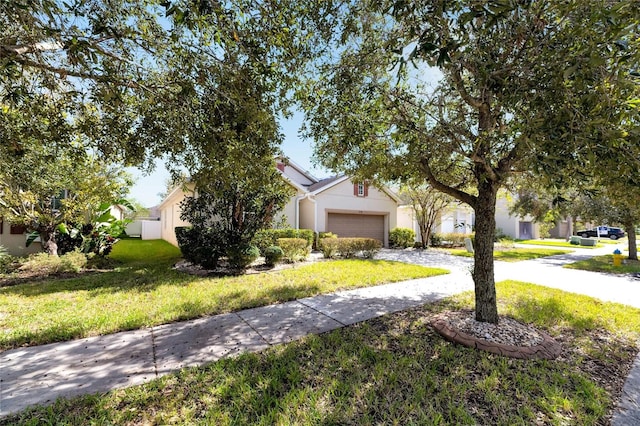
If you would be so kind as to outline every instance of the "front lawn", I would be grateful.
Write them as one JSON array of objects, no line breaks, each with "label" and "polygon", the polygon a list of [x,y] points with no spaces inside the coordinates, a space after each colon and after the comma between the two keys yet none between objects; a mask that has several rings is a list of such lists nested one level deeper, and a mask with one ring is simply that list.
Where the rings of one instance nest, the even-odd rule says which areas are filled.
[{"label": "front lawn", "polygon": [[289,344],[272,347],[262,352],[219,361],[202,368],[189,368],[141,386],[69,400],[59,400],[51,407],[34,409],[4,420],[0,424],[175,424],[258,425],[321,424],[530,425],[607,425],[631,364],[638,350],[637,337],[640,332],[640,310],[531,284],[509,281],[496,284],[500,312],[545,331],[562,343],[563,353],[557,360],[520,360],[506,358],[447,342],[433,331],[429,322],[435,314],[445,309],[472,308],[474,293],[466,293],[441,302],[375,319]]},{"label": "front lawn", "polygon": [[546,239],[544,240],[516,240],[516,242],[520,244],[545,246],[560,247],[580,248],[591,249],[603,247],[603,246],[600,242],[595,245],[597,246],[584,246],[572,244],[564,240],[554,239]]},{"label": "front lawn", "polygon": [[[525,248],[514,248],[512,249],[494,250],[494,259],[503,261],[514,262],[534,259],[544,257],[569,253],[572,252],[567,250],[547,249]],[[475,255],[463,249],[451,249],[447,251],[453,255],[467,257],[472,257]]]},{"label": "front lawn", "polygon": [[613,266],[613,255],[605,255],[601,256],[597,256],[584,260],[564,265],[565,268],[586,270],[596,272],[604,272],[618,274],[640,273],[640,262],[635,260],[625,259],[624,258],[622,266]]},{"label": "front lawn", "polygon": [[345,260],[321,262],[276,272],[220,278],[203,278],[172,270],[171,266],[179,257],[179,250],[163,241],[122,240],[114,248],[111,258],[121,263],[113,271],[88,273],[69,279],[51,278],[0,288],[0,351],[24,345],[36,345],[128,330],[277,303],[334,291],[444,274],[449,271],[396,262],[371,260]]}]

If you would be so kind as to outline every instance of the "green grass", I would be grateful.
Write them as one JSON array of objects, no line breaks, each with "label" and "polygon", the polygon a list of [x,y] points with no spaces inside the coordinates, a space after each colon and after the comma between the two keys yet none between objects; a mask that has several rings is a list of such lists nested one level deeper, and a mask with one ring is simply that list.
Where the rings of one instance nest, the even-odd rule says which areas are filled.
[{"label": "green grass", "polygon": [[638,351],[637,336],[640,332],[640,310],[525,283],[509,281],[497,284],[499,311],[523,322],[530,323],[561,340],[563,355],[555,361],[510,359],[449,343],[436,334],[428,324],[433,315],[445,309],[471,308],[474,294],[468,293],[417,309],[396,313],[284,345],[278,345],[261,352],[218,361],[203,367],[186,369],[140,386],[68,400],[62,399],[47,408],[37,408],[4,420],[0,424],[159,424],[244,425],[337,424],[520,425],[538,424],[569,425],[592,425],[607,424],[622,382],[616,379],[626,371]]},{"label": "green grass", "polygon": [[584,246],[571,244],[564,240],[516,240],[516,242],[520,244],[545,246],[560,247],[582,248],[591,249],[602,247],[604,246],[598,242],[595,246]]},{"label": "green grass", "polygon": [[[566,250],[542,249],[517,248],[513,249],[498,250],[494,251],[494,259],[503,261],[514,262],[534,259],[544,257],[569,253],[572,252]],[[467,257],[473,257],[473,253],[468,252],[464,249],[449,249],[448,252],[453,255]]]},{"label": "green grass", "polygon": [[127,330],[272,304],[339,290],[444,274],[446,270],[388,261],[368,260],[343,260],[317,263],[269,273],[218,278],[203,278],[172,270],[171,265],[178,259],[179,250],[163,241],[122,240],[114,247],[112,258],[120,263],[117,269],[109,272],[85,274],[76,278],[42,280],[0,288],[0,350],[26,345],[35,345]]},{"label": "green grass", "polygon": [[622,266],[613,266],[613,255],[604,255],[602,256],[597,256],[584,260],[564,265],[565,268],[576,269],[598,272],[604,272],[617,274],[640,273],[640,262],[634,260],[624,259]]}]

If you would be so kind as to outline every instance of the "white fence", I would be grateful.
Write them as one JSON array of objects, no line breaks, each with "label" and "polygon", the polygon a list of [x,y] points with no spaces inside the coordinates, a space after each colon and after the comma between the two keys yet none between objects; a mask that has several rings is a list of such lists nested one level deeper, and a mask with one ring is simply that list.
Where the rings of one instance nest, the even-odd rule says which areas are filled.
[{"label": "white fence", "polygon": [[135,220],[127,225],[126,230],[127,235],[133,237],[139,236],[143,240],[161,239],[161,222],[156,220]]}]

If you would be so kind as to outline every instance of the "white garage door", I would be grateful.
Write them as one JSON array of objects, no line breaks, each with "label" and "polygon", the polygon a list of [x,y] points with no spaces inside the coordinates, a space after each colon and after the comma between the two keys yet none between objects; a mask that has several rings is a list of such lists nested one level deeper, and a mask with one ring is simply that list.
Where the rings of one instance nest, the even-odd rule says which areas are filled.
[{"label": "white garage door", "polygon": [[328,218],[328,231],[336,234],[340,237],[358,237],[373,238],[378,240],[384,244],[384,216],[380,215],[365,215],[353,214],[329,213]]}]

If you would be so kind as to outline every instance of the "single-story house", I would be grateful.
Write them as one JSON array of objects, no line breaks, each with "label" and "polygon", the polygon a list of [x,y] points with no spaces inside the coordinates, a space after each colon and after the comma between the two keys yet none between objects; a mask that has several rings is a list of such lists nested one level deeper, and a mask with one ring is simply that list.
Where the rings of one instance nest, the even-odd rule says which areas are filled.
[{"label": "single-story house", "polygon": [[[468,234],[472,232],[475,224],[475,213],[471,207],[457,203],[452,203],[449,207],[443,210],[440,216],[437,220],[432,230],[432,233],[459,233]],[[405,204],[398,207],[398,227],[412,229],[415,234],[415,238],[416,242],[421,242],[420,230],[413,207]]]},{"label": "single-story house", "polygon": [[42,248],[39,239],[31,243],[28,248],[26,245],[27,234],[24,226],[10,224],[10,223],[4,220],[0,219],[0,245],[6,249],[11,256],[22,256],[34,253],[41,252]]},{"label": "single-story house", "polygon": [[[355,182],[347,176],[336,176],[325,179],[318,179],[292,161],[279,159],[275,161],[284,179],[295,189],[295,193],[288,202],[281,213],[275,219],[276,223],[283,221],[295,229],[310,229],[316,232],[332,232],[341,237],[365,237],[379,239],[387,247],[389,231],[397,226],[397,211],[400,200],[394,192],[385,187],[376,187],[365,182]],[[189,225],[180,219],[180,203],[185,197],[185,191],[193,193],[193,187],[175,188],[159,205],[163,239],[177,246],[174,227]]]}]

